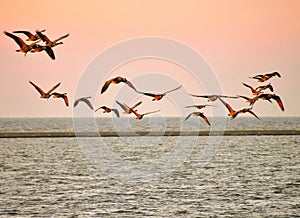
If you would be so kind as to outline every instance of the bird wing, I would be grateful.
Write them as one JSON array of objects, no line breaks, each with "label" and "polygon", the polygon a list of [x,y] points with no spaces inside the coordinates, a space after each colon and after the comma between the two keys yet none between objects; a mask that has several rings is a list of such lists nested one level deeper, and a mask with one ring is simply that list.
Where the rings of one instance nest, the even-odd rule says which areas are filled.
[{"label": "bird wing", "polygon": [[247,101],[251,99],[245,96],[238,95],[238,97],[246,99]]},{"label": "bird wing", "polygon": [[93,107],[91,103],[88,99],[84,98],[82,98],[83,103],[84,101],[93,111]]},{"label": "bird wing", "polygon": [[190,95],[194,97],[198,97],[209,98],[211,96],[207,95],[201,95],[189,94]]},{"label": "bird wing", "polygon": [[128,106],[123,104],[116,100],[116,103],[126,112],[130,110],[130,108]]},{"label": "bird wing", "polygon": [[161,110],[155,110],[157,111],[153,111],[145,113],[142,115],[147,115],[153,113],[159,112]]},{"label": "bird wing", "polygon": [[53,41],[56,42],[57,42],[69,36],[69,34],[65,34],[67,35],[62,36],[55,40]]},{"label": "bird wing", "polygon": [[248,112],[254,116],[258,119],[260,120],[260,119],[255,113],[250,110],[246,111]]},{"label": "bird wing", "polygon": [[280,79],[281,75],[277,72],[273,72],[274,77],[276,74]]},{"label": "bird wing", "polygon": [[158,94],[148,93],[142,92],[138,92],[138,93],[148,96],[154,97]]},{"label": "bird wing", "polygon": [[13,33],[21,33],[25,34],[28,38],[34,37],[34,35],[28,31],[13,31]]},{"label": "bird wing", "polygon": [[193,112],[189,114],[185,119],[185,121],[191,117],[193,115],[199,112]]},{"label": "bird wing", "polygon": [[112,83],[113,79],[109,79],[111,80],[106,81],[101,90],[101,94],[103,94],[107,89],[111,83]]},{"label": "bird wing", "polygon": [[4,31],[4,34],[13,39],[14,39],[14,40],[19,46],[21,48],[25,46],[27,46],[24,41],[20,38],[8,32]]},{"label": "bird wing", "polygon": [[223,100],[224,99],[219,98],[220,101],[225,105],[228,110],[230,114],[235,113],[235,112],[230,105]]},{"label": "bird wing", "polygon": [[[76,99],[78,100],[75,100],[73,107],[75,108],[78,104],[81,99]],[[98,110],[98,109],[97,108],[97,110]]]},{"label": "bird wing", "polygon": [[249,88],[250,88],[252,93],[256,93],[255,89],[249,85],[244,83],[242,83],[243,85]]},{"label": "bird wing", "polygon": [[51,58],[51,59],[55,60],[55,55],[51,47],[50,46],[46,46],[45,49],[45,50],[47,53]]},{"label": "bird wing", "polygon": [[61,83],[59,83],[56,85],[47,92],[46,94],[49,94],[55,90]]},{"label": "bird wing", "polygon": [[203,113],[199,113],[199,116],[202,117],[205,122],[210,126],[211,125],[208,119]]},{"label": "bird wing", "polygon": [[139,92],[137,90],[131,82],[127,80],[125,83],[131,88],[137,92]]},{"label": "bird wing", "polygon": [[36,31],[36,32],[40,38],[41,38],[43,42],[49,43],[53,43],[52,42],[46,35],[42,34],[42,32],[40,31]]},{"label": "bird wing", "polygon": [[141,101],[137,103],[130,108],[133,109],[140,105],[142,102],[143,101]]},{"label": "bird wing", "polygon": [[220,95],[218,97],[228,98],[232,98],[235,99],[239,97],[237,96],[230,96]]},{"label": "bird wing", "polygon": [[112,109],[112,110],[116,115],[119,119],[120,116],[119,113],[117,109]]},{"label": "bird wing", "polygon": [[272,98],[276,101],[282,111],[284,111],[284,109],[283,102],[282,102],[280,97],[276,95],[275,94]]},{"label": "bird wing", "polygon": [[182,85],[180,85],[180,86],[173,89],[165,92],[163,93],[164,95],[171,92],[176,90],[182,87]]},{"label": "bird wing", "polygon": [[185,106],[185,108],[188,108],[197,107],[197,105],[193,105],[189,106]]},{"label": "bird wing", "polygon": [[67,96],[65,95],[62,97],[64,101],[66,106],[68,107],[69,105],[69,101]]},{"label": "bird wing", "polygon": [[39,87],[33,83],[34,82],[29,81],[30,84],[34,86],[36,90],[41,94],[39,95],[45,95],[46,93]]}]

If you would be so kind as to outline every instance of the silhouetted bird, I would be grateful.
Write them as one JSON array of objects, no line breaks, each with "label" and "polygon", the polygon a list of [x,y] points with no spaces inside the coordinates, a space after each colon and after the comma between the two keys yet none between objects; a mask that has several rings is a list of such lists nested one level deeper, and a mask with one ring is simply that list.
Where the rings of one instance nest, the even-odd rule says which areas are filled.
[{"label": "silhouetted bird", "polygon": [[91,103],[88,99],[92,98],[90,96],[88,97],[83,97],[79,98],[76,100],[75,101],[73,107],[75,108],[78,104],[79,102],[83,102],[86,103],[93,111],[93,107]]},{"label": "silhouetted bird", "polygon": [[132,83],[125,78],[121,77],[122,76],[118,76],[114,78],[107,81],[106,81],[101,90],[101,94],[105,92],[111,83],[112,84],[118,84],[122,82],[126,84],[131,88],[137,92],[136,88],[134,87]]},{"label": "silhouetted bird", "polygon": [[62,98],[64,101],[66,106],[68,107],[69,105],[69,101],[67,95],[67,93],[59,93],[55,92],[50,95],[54,97],[52,98]]},{"label": "silhouetted bird", "polygon": [[63,44],[63,42],[59,42],[63,39],[69,36],[69,34],[67,34],[58,38],[58,39],[52,41],[45,35],[40,31],[36,31],[36,32],[38,35],[42,40],[42,41],[46,43],[45,45],[47,46],[54,47],[60,44]]},{"label": "silhouetted bird", "polygon": [[51,92],[52,92],[62,83],[59,83],[49,90],[48,92],[44,92],[41,88],[34,84],[33,82],[29,81],[30,84],[34,86],[34,87],[40,94],[40,98],[49,99],[50,95],[51,97]]},{"label": "silhouetted bird", "polygon": [[280,97],[278,95],[272,94],[262,94],[257,97],[264,100],[269,100],[267,101],[271,102],[271,99],[275,100],[279,106],[282,111],[284,111],[284,107]]},{"label": "silhouetted bird", "polygon": [[185,119],[186,120],[190,118],[188,117],[194,116],[198,116],[202,118],[209,126],[211,125],[208,119],[204,114],[205,113],[199,112],[193,112],[189,114]]},{"label": "silhouetted bird", "polygon": [[117,109],[109,108],[105,106],[102,106],[95,110],[96,113],[99,109],[103,109],[104,110],[103,113],[111,113],[109,112],[113,111],[119,119],[120,116],[119,113]]},{"label": "silhouetted bird", "polygon": [[[143,102],[141,101],[137,103],[131,107],[127,106],[124,102],[123,104],[117,101],[115,102],[125,111],[122,113],[127,114],[128,114],[132,113],[132,109],[133,110]],[[136,109],[135,111],[137,111]]]},{"label": "silhouetted bird", "polygon": [[174,91],[179,89],[180,87],[181,89],[181,85],[178,87],[173,89],[160,94],[155,94],[151,93],[143,92],[138,91],[138,93],[148,96],[153,97],[152,101],[157,101],[162,99],[166,94]]},{"label": "silhouetted bird", "polygon": [[281,75],[277,72],[273,72],[273,73],[262,74],[254,76],[255,77],[251,77],[249,78],[256,79],[257,79],[259,83],[260,82],[264,82],[275,76],[279,77],[280,79]]},{"label": "silhouetted bird", "polygon": [[209,102],[210,101],[215,101],[219,98],[221,97],[226,98],[239,98],[236,96],[232,96],[216,95],[202,95],[188,94],[192,96],[192,97],[196,97],[207,98]]}]

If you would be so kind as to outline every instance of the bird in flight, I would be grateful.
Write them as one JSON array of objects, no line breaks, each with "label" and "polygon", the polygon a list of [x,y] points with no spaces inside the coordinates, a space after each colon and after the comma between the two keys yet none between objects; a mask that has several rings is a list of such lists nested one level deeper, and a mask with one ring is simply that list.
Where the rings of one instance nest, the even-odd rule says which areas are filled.
[{"label": "bird in flight", "polygon": [[250,88],[251,91],[253,95],[257,95],[261,94],[261,91],[258,90],[253,88],[253,87],[245,83],[241,83],[248,88]]},{"label": "bird in flight", "polygon": [[182,85],[180,85],[180,86],[173,89],[160,94],[156,94],[143,92],[138,91],[138,93],[148,96],[153,97],[152,101],[158,101],[162,99],[166,94],[174,91],[179,89],[179,87],[180,89]]},{"label": "bird in flight", "polygon": [[254,98],[250,98],[245,96],[238,95],[238,97],[246,99],[246,103],[247,101],[250,105],[251,107],[258,99],[258,98],[256,95]]},{"label": "bird in flight", "polygon": [[101,94],[102,94],[106,91],[110,84],[118,84],[122,82],[126,84],[131,88],[137,92],[136,88],[134,87],[132,83],[125,78],[120,76],[118,76],[114,78],[107,81],[106,81],[101,90]]},{"label": "bird in flight", "polygon": [[40,31],[36,31],[37,35],[41,38],[39,39],[43,39],[41,40],[46,43],[45,45],[47,46],[54,47],[60,44],[63,44],[63,42],[59,42],[63,39],[69,36],[69,34],[67,34],[58,38],[57,39],[52,41],[45,35]]},{"label": "bird in flight", "polygon": [[39,52],[46,51],[46,52],[51,58],[51,59],[55,60],[55,55],[53,51],[50,46],[45,46],[37,44],[35,44],[32,49],[31,52],[34,53]]},{"label": "bird in flight", "polygon": [[282,111],[286,110],[284,108],[284,107],[283,103],[281,99],[278,95],[274,94],[262,94],[258,96],[257,97],[264,100],[267,100],[272,103],[271,100],[271,99],[275,100]]},{"label": "bird in flight", "polygon": [[197,105],[185,106],[185,108],[190,108],[194,107],[195,108],[200,109],[204,108],[208,106],[217,107],[215,105],[211,105],[203,104],[201,105]]},{"label": "bird in flight", "polygon": [[255,89],[260,92],[266,89],[269,89],[272,93],[274,91],[273,86],[272,87],[271,83],[268,83],[270,84],[259,86]]},{"label": "bird in flight", "polygon": [[200,117],[210,126],[211,125],[208,119],[204,114],[205,113],[199,112],[193,112],[189,114],[185,119],[186,120],[190,118],[191,116],[195,116],[195,117],[199,116]]},{"label": "bird in flight", "polygon": [[[37,33],[35,34],[30,33],[32,32],[26,31],[13,31],[13,33],[21,33],[25,34],[28,38],[27,37],[26,41],[36,41],[40,39],[39,35]],[[47,30],[43,29],[45,30],[41,30],[40,32],[44,32]]]},{"label": "bird in flight", "polygon": [[153,113],[159,112],[160,110],[153,111],[142,114],[137,113],[136,111],[131,109],[131,112],[135,114],[136,118],[136,119],[140,120],[146,115]]},{"label": "bird in flight", "polygon": [[13,39],[14,39],[15,42],[19,45],[20,49],[16,50],[16,52],[20,52],[24,53],[24,55],[25,57],[27,53],[33,49],[37,42],[35,42],[31,44],[27,45],[21,38],[12,34],[8,32],[4,31],[4,34],[9,37]]},{"label": "bird in flight", "polygon": [[102,106],[95,110],[96,113],[99,109],[103,109],[103,113],[111,113],[109,112],[113,111],[119,119],[120,116],[118,110],[113,108],[109,108],[105,106]]},{"label": "bird in flight", "polygon": [[50,95],[54,97],[52,98],[63,98],[64,101],[66,106],[68,107],[69,105],[69,101],[67,95],[67,93],[59,93],[55,92]]},{"label": "bird in flight", "polygon": [[228,116],[230,116],[232,120],[233,119],[239,114],[242,113],[247,113],[247,112],[251,114],[257,118],[257,119],[261,119],[253,112],[252,111],[252,107],[250,108],[244,108],[237,111],[236,111],[227,103],[221,98],[219,98],[219,99],[225,106],[229,112]]},{"label": "bird in flight", "polygon": [[53,87],[47,92],[45,92],[39,87],[35,84],[33,82],[29,81],[30,84],[34,86],[34,87],[40,94],[40,98],[49,99],[51,95],[51,93],[62,83],[59,83]]},{"label": "bird in flight", "polygon": [[143,102],[141,101],[137,103],[131,107],[127,106],[124,102],[123,104],[118,101],[115,102],[125,111],[122,113],[126,114],[130,114],[132,113],[132,109],[133,110]]},{"label": "bird in flight", "polygon": [[91,109],[92,111],[93,109],[93,107],[90,101],[88,100],[92,97],[90,96],[86,97],[82,97],[75,100],[73,107],[75,108],[79,103],[79,102],[83,102],[87,104]]},{"label": "bird in flight", "polygon": [[236,96],[232,96],[216,95],[200,95],[188,94],[191,95],[193,97],[199,97],[206,98],[209,100],[207,101],[212,101],[212,102],[217,100],[217,99],[221,97],[224,98],[239,98]]},{"label": "bird in flight", "polygon": [[275,76],[279,77],[280,79],[281,75],[277,72],[273,72],[273,73],[262,74],[251,77],[249,78],[256,79],[259,81],[257,82],[264,82]]}]

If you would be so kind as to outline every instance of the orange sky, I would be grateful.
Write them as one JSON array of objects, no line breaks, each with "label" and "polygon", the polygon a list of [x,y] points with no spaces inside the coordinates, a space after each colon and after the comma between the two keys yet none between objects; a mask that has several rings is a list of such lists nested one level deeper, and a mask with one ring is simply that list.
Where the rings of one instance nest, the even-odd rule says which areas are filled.
[{"label": "orange sky", "polygon": [[[162,1],[158,0],[144,1],[96,1],[79,1],[7,1],[2,4],[0,16],[2,31],[29,30],[33,32],[37,29],[47,29],[46,34],[52,39],[70,32],[69,37],[64,40],[64,44],[53,48],[57,59],[53,62],[45,53],[23,55],[14,51],[19,47],[14,41],[3,34],[0,37],[1,78],[0,96],[2,100],[0,111],[0,116],[5,117],[21,116],[25,117],[40,116],[72,116],[72,107],[66,108],[62,102],[58,102],[53,99],[46,101],[39,99],[38,94],[27,81],[31,80],[46,89],[61,81],[61,85],[57,91],[67,92],[72,103],[74,91],[82,73],[95,56],[105,49],[116,43],[129,39],[146,36],[162,36],[180,41],[190,46],[202,55],[213,68],[225,94],[237,94],[250,95],[249,91],[240,84],[245,82],[255,86],[256,82],[247,77],[257,74],[275,71],[279,71],[282,75],[281,79],[275,78],[271,80],[277,94],[281,96],[286,108],[286,112],[281,112],[276,104],[258,103],[255,107],[255,112],[262,116],[300,116],[300,101],[297,90],[300,77],[298,70],[300,66],[300,1],[240,1],[236,0],[228,1]],[[127,72],[116,70],[113,74],[135,78],[142,72],[165,72],[173,77],[181,77],[185,80],[183,85],[188,92],[204,94],[202,89],[197,90],[192,79],[185,76],[187,72],[175,65],[146,59],[142,65],[139,61],[122,66]],[[164,115],[177,115],[175,110],[166,107],[170,104],[166,101],[152,107],[148,102],[141,110],[148,110],[160,108],[165,109]],[[113,100],[107,96],[95,98],[96,107],[102,104],[111,105]],[[231,101],[234,107],[247,106],[242,101]],[[161,91],[173,89],[161,83]],[[116,86],[110,91],[113,95],[120,87]],[[178,94],[173,93],[176,98],[186,98]],[[194,99],[198,103],[206,102],[201,99]],[[142,89],[147,87],[139,84]],[[155,89],[147,91],[160,91]],[[158,81],[148,81],[154,83]]]}]

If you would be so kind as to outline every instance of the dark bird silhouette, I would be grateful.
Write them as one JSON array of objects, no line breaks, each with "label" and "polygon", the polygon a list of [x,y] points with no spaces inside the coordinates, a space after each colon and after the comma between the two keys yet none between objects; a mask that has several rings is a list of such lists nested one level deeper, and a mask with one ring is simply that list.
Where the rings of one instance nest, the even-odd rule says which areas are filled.
[{"label": "dark bird silhouette", "polygon": [[[26,31],[13,31],[13,33],[21,33],[25,34],[28,38],[27,37],[26,41],[36,41],[40,39],[39,35],[37,33],[35,34],[30,33],[32,32]],[[45,28],[44,30],[39,31],[41,32],[45,32]]]},{"label": "dark bird silhouette", "polygon": [[37,44],[36,44],[32,47],[34,48],[30,51],[33,53],[39,52],[46,51],[46,52],[51,58],[51,59],[55,60],[55,56],[53,51],[50,46],[44,46]]},{"label": "dark bird silhouette", "polygon": [[266,89],[269,89],[272,93],[274,91],[273,87],[270,82],[269,84],[261,86],[259,86],[255,89],[259,92],[260,92]]},{"label": "dark bird silhouette", "polygon": [[262,74],[251,77],[249,78],[256,79],[257,79],[258,82],[264,82],[275,76],[279,77],[280,79],[281,75],[277,72],[273,72],[273,73]]},{"label": "dark bird silhouette", "polygon": [[57,39],[52,41],[45,35],[40,31],[36,31],[37,35],[41,38],[44,43],[45,41],[45,45],[47,46],[54,47],[60,44],[63,44],[63,42],[59,42],[63,39],[69,36],[69,34],[67,34],[58,38]]},{"label": "dark bird silhouette", "polygon": [[119,119],[120,116],[118,110],[113,108],[109,108],[105,106],[102,106],[95,110],[96,113],[99,109],[103,109],[103,113],[111,113],[109,112],[113,111]]},{"label": "dark bird silhouette", "polygon": [[148,96],[153,97],[152,101],[158,101],[162,99],[166,94],[174,91],[179,89],[180,87],[181,89],[181,84],[180,86],[173,89],[160,94],[155,94],[151,93],[141,92],[138,91],[138,93]]},{"label": "dark bird silhouette", "polygon": [[190,118],[192,116],[196,116],[197,117],[198,116],[202,118],[209,126],[211,125],[208,119],[204,114],[205,113],[199,112],[193,112],[189,114],[185,119],[186,120]]},{"label": "dark bird silhouette", "polygon": [[261,94],[261,91],[259,91],[255,89],[249,85],[244,83],[242,83],[243,85],[249,88],[250,88],[251,91],[253,95],[257,95]]},{"label": "dark bird silhouette", "polygon": [[134,87],[132,83],[125,78],[121,77],[122,76],[118,76],[114,78],[107,81],[106,81],[101,90],[101,94],[102,94],[106,91],[110,84],[118,84],[122,82],[126,84],[131,88],[137,92],[136,88]]},{"label": "dark bird silhouette", "polygon": [[282,100],[281,99],[278,95],[274,94],[262,94],[258,96],[259,99],[268,100],[270,103],[272,98],[274,100],[275,100],[282,111],[284,111],[285,110],[283,104]]},{"label": "dark bird silhouette", "polygon": [[67,95],[67,93],[59,93],[55,92],[50,95],[54,97],[52,98],[63,98],[64,101],[66,106],[68,107],[69,105],[69,101]]},{"label": "dark bird silhouette", "polygon": [[50,95],[51,97],[51,92],[52,92],[62,83],[59,83],[49,90],[48,92],[44,92],[41,88],[34,84],[33,82],[29,81],[30,84],[34,86],[34,87],[40,94],[40,98],[49,99]]},{"label": "dark bird silhouette", "polygon": [[185,106],[185,108],[190,108],[194,107],[195,108],[200,109],[204,108],[208,106],[217,107],[214,105],[210,105],[204,104],[202,105],[197,105]]},{"label": "dark bird silhouette", "polygon": [[239,98],[236,96],[232,96],[216,95],[200,95],[188,94],[192,96],[192,97],[196,97],[207,98],[209,102],[210,101],[215,101],[219,98],[221,97],[224,98]]},{"label": "dark bird silhouette", "polygon": [[244,96],[239,95],[238,97],[246,99],[246,103],[247,101],[250,105],[250,106],[254,104],[258,99],[258,97],[256,96],[253,98],[251,98]]},{"label": "dark bird silhouette", "polygon": [[89,99],[92,97],[90,96],[86,97],[83,97],[79,98],[76,100],[75,101],[73,106],[74,108],[80,103],[78,102],[83,102],[86,103],[93,111],[93,107],[91,103],[88,99]]},{"label": "dark bird silhouette", "polygon": [[[123,103],[123,104],[117,101],[115,102],[125,111],[122,113],[127,114],[128,114],[132,113],[132,109],[133,110],[143,102],[141,101],[137,103],[131,107],[130,107]],[[135,111],[137,111],[136,109]]]},{"label": "dark bird silhouette", "polygon": [[140,120],[146,115],[153,113],[159,112],[160,110],[153,111],[142,114],[137,113],[136,111],[131,109],[131,112],[135,114],[136,118],[136,119]]},{"label": "dark bird silhouette", "polygon": [[12,34],[8,32],[4,31],[4,34],[13,39],[14,39],[15,42],[19,45],[20,49],[16,50],[16,52],[20,52],[24,53],[24,56],[26,56],[27,52],[31,51],[36,44],[36,42],[29,45],[28,45],[19,37]]},{"label": "dark bird silhouette", "polygon": [[252,106],[251,108],[244,108],[237,111],[236,111],[227,103],[221,98],[218,99],[225,105],[225,106],[228,110],[229,112],[228,116],[230,116],[232,120],[233,119],[239,114],[242,113],[247,113],[247,112],[251,114],[257,118],[258,119],[260,119],[255,113],[250,110],[252,110]]}]

